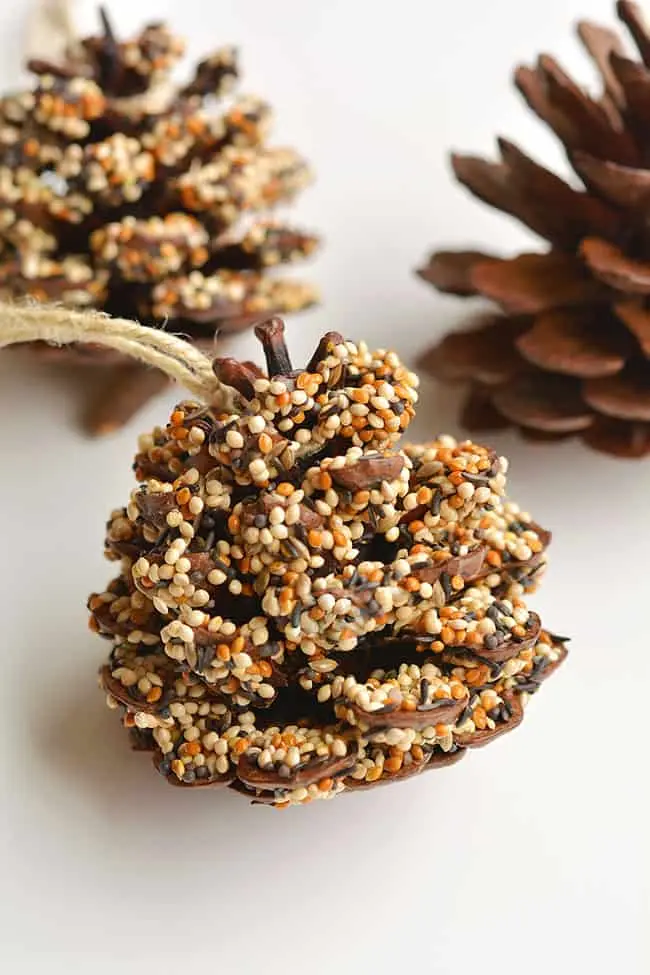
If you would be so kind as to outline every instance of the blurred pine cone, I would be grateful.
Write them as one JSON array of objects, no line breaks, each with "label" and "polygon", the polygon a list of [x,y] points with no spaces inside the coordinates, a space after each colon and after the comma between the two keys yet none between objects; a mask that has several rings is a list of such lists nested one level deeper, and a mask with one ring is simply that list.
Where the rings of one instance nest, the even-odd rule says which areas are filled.
[{"label": "blurred pine cone", "polygon": [[506,461],[481,445],[443,437],[423,445],[397,446],[415,411],[417,378],[403,367],[395,353],[354,344],[335,332],[326,333],[305,369],[293,369],[284,343],[282,322],[274,319],[255,329],[265,348],[268,376],[249,363],[217,358],[214,372],[238,392],[236,412],[223,412],[192,401],[179,404],[167,425],[142,438],[134,466],[137,482],[127,505],[112,512],[105,550],[120,570],[105,592],[90,597],[91,625],[113,645],[100,677],[110,706],[120,711],[136,748],[154,752],[155,767],[173,784],[186,787],[229,785],[253,799],[283,807],[395,781],[458,761],[472,748],[486,744],[519,725],[528,699],[566,658],[565,639],[546,632],[524,601],[544,571],[549,534],[505,496]]},{"label": "blurred pine cone", "polygon": [[[27,65],[35,76],[34,88],[0,100],[0,296],[62,302],[70,307],[93,308],[183,333],[199,344],[212,348],[215,330],[239,330],[271,311],[296,312],[317,300],[314,289],[300,281],[273,277],[267,273],[273,266],[302,259],[314,251],[318,239],[264,216],[274,206],[288,202],[311,180],[305,161],[292,149],[269,147],[267,141],[271,112],[266,102],[242,96],[217,111],[214,103],[230,92],[238,76],[236,51],[225,47],[201,62],[187,85],[174,89],[168,76],[185,49],[182,41],[161,24],[147,25],[135,39],[118,42],[104,13],[102,36],[84,38],[68,50],[63,65],[33,60]],[[76,346],[74,360],[112,367],[108,383],[87,420],[95,432],[121,425],[152,392],[166,383],[166,378],[91,346]],[[47,354],[61,358],[67,353],[47,348]]]},{"label": "blurred pine cone", "polygon": [[477,251],[444,251],[434,253],[419,275],[445,293],[484,296],[496,302],[503,310],[476,323],[469,331],[449,335],[424,355],[420,366],[445,379],[471,381],[463,422],[474,428],[514,424],[532,437],[553,438],[576,434],[595,449],[620,456],[639,457],[650,453],[650,235],[647,216],[650,198],[650,37],[636,3],[618,2],[617,13],[633,38],[641,60],[629,57],[617,33],[589,22],[578,23],[578,34],[601,74],[604,92],[594,99],[581,90],[550,55],[542,55],[534,68],[519,67],[514,82],[529,106],[558,136],[583,187],[573,187],[529,158],[514,143],[499,139],[500,161],[494,163],[474,156],[453,155],[455,177],[479,199],[520,220],[549,243],[548,250],[505,259]]}]

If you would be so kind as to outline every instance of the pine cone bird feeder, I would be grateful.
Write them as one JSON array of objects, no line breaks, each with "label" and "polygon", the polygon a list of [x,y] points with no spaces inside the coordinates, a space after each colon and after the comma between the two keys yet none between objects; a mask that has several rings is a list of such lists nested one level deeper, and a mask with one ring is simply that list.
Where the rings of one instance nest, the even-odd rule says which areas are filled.
[{"label": "pine cone bird feeder", "polygon": [[[184,43],[161,24],[148,25],[135,39],[118,42],[104,13],[104,35],[86,38],[70,47],[63,65],[31,60],[34,88],[0,100],[0,297],[61,303],[72,308],[93,308],[186,335],[199,346],[212,347],[215,331],[240,330],[272,311],[294,312],[312,304],[317,296],[310,285],[268,273],[276,266],[302,259],[313,252],[318,240],[268,216],[274,207],[290,201],[311,179],[306,163],[294,150],[267,145],[271,113],[267,103],[248,96],[217,105],[232,89],[238,76],[236,51],[225,47],[201,62],[187,85],[173,89],[168,75],[183,54]],[[166,380],[162,373],[144,369],[96,347],[79,345],[70,350],[39,349],[48,355],[105,368],[107,384],[89,413],[88,426],[96,432],[121,425]]]},{"label": "pine cone bird feeder", "polygon": [[451,763],[517,726],[529,697],[565,658],[564,639],[546,632],[523,599],[541,577],[549,535],[504,496],[506,462],[484,446],[443,437],[424,446],[397,446],[414,413],[417,380],[391,351],[372,352],[332,332],[324,336],[306,369],[293,370],[284,342],[282,322],[274,319],[255,329],[266,353],[268,376],[249,363],[215,359],[216,376],[237,390],[237,412],[220,411],[192,401],[179,404],[167,425],[142,438],[135,463],[137,484],[126,507],[115,511],[108,524],[107,557],[119,563],[119,573],[105,592],[90,597],[91,624],[113,644],[100,678],[110,706],[120,710],[136,749],[153,751],[155,766],[172,784],[185,787],[228,785],[254,800],[282,807],[394,781]]},{"label": "pine cone bird feeder", "polygon": [[455,154],[451,160],[456,178],[482,201],[516,218],[548,242],[548,249],[507,259],[479,251],[438,251],[419,273],[441,291],[464,296],[479,295],[499,304],[501,311],[478,321],[467,331],[450,334],[422,357],[421,366],[444,379],[469,381],[470,389],[463,418],[471,429],[514,424],[531,437],[552,438],[576,435],[595,449],[620,456],[639,457],[650,453],[650,151],[650,37],[637,4],[619,1],[616,11],[635,43],[638,56],[631,56],[616,32],[585,21],[578,25],[578,35],[602,76],[603,94],[593,98],[581,90],[550,55],[542,55],[534,68],[519,67],[514,82],[531,109],[559,137],[579,182],[567,183],[532,160],[513,143],[499,139],[500,161]]}]

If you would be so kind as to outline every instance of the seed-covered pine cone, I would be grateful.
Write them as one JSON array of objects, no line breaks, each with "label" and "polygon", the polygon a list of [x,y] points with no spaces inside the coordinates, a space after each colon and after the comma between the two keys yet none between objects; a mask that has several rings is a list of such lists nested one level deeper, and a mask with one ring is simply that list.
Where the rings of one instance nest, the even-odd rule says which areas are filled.
[{"label": "seed-covered pine cone", "polygon": [[281,807],[393,781],[450,763],[520,724],[525,703],[565,657],[564,638],[549,634],[523,601],[543,571],[549,535],[504,496],[506,462],[485,447],[444,437],[425,445],[396,447],[414,413],[417,380],[391,351],[371,351],[332,332],[325,335],[305,370],[292,370],[279,319],[255,329],[265,348],[268,376],[249,363],[215,359],[215,373],[238,391],[238,412],[222,413],[193,401],[179,404],[167,425],[142,438],[134,466],[138,482],[126,507],[114,511],[108,524],[107,556],[121,566],[106,592],[90,596],[91,626],[113,643],[101,680],[110,706],[121,711],[135,748],[153,751],[155,766],[173,785],[228,785],[253,799]]},{"label": "seed-covered pine cone", "polygon": [[[0,296],[60,302],[73,308],[93,308],[183,333],[200,345],[212,348],[215,330],[241,329],[272,311],[297,311],[316,301],[315,289],[301,281],[270,275],[276,265],[298,261],[314,252],[318,239],[268,217],[272,209],[291,200],[311,180],[307,164],[294,150],[267,145],[271,108],[260,99],[244,96],[216,105],[234,87],[238,74],[236,51],[224,47],[201,62],[185,87],[172,88],[168,75],[183,53],[184,43],[161,24],[148,25],[135,39],[118,42],[104,14],[104,36],[86,38],[69,49],[64,65],[32,60],[28,65],[35,77],[33,89],[0,99]],[[166,380],[163,374],[149,371],[93,346],[76,346],[74,361],[111,367],[109,382],[89,414],[88,425],[97,432],[119,426]],[[66,352],[45,348],[41,351],[61,358]]]},{"label": "seed-covered pine cone", "polygon": [[594,99],[581,90],[550,55],[542,55],[534,68],[519,67],[514,82],[529,106],[557,135],[582,186],[571,186],[530,159],[514,144],[500,138],[498,163],[460,154],[452,157],[455,175],[477,198],[517,218],[549,242],[548,250],[503,259],[478,251],[435,252],[419,274],[445,293],[485,296],[500,305],[503,313],[487,317],[468,331],[450,335],[422,358],[422,367],[447,380],[470,380],[471,388],[463,419],[471,429],[514,424],[533,437],[552,438],[576,434],[598,451],[635,458],[650,453],[650,239],[646,212],[650,196],[650,37],[635,3],[619,2],[616,10],[636,44],[641,60],[629,58],[618,34],[588,21],[578,24],[578,34],[602,76],[604,93]]}]

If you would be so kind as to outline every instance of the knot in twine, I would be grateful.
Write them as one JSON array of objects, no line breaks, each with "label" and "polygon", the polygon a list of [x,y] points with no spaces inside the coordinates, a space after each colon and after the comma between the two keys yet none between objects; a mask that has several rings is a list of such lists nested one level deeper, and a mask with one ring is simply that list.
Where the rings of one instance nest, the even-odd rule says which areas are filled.
[{"label": "knot in twine", "polygon": [[216,375],[209,358],[182,338],[128,319],[114,318],[102,312],[92,310],[74,311],[56,305],[14,304],[0,302],[0,347],[39,341],[58,346],[76,343],[94,344],[110,348],[158,369],[187,388],[198,400],[225,410],[233,410],[237,396],[236,391],[222,382]]}]

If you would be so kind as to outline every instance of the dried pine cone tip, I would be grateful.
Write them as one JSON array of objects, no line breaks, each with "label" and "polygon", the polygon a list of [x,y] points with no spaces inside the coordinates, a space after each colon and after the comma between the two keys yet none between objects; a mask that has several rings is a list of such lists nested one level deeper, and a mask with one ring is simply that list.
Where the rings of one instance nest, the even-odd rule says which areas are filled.
[{"label": "dried pine cone tip", "polygon": [[462,418],[475,430],[514,424],[529,438],[542,439],[576,435],[596,449],[619,456],[640,457],[650,453],[650,312],[647,305],[650,286],[644,206],[650,188],[650,175],[646,167],[648,118],[643,92],[650,89],[650,37],[638,5],[622,1],[615,7],[641,58],[634,58],[616,32],[586,21],[578,25],[578,35],[602,77],[603,95],[592,98],[574,83],[551,56],[542,55],[533,68],[519,67],[514,82],[529,106],[557,135],[583,188],[575,188],[527,157],[515,144],[500,138],[498,162],[460,154],[451,156],[455,176],[476,198],[520,220],[548,243],[548,251],[503,259],[481,251],[436,251],[418,274],[441,291],[464,296],[480,295],[499,304],[503,313],[493,316],[488,328],[475,328],[449,336],[422,357],[421,366],[441,378],[468,382],[471,388]]},{"label": "dried pine cone tip", "polygon": [[184,42],[161,23],[153,23],[146,26],[136,38],[123,42],[118,41],[106,10],[103,6],[99,11],[103,30],[101,35],[87,37],[71,45],[68,55],[73,65],[78,65],[104,89],[115,95],[124,97],[145,92],[152,82],[167,75],[184,53],[185,47]]},{"label": "dried pine cone tip", "polygon": [[[271,109],[263,100],[243,94],[219,103],[238,78],[236,51],[226,47],[202,60],[185,86],[173,86],[169,74],[183,54],[183,42],[161,24],[149,24],[133,39],[120,40],[104,12],[101,33],[72,44],[60,66],[41,59],[30,62],[32,88],[0,99],[0,297],[59,301],[72,307],[87,306],[184,333],[199,346],[219,331],[244,329],[265,315],[303,310],[319,300],[313,285],[280,273],[280,269],[311,257],[318,245],[318,237],[286,224],[274,211],[290,201],[311,181],[310,168],[297,151],[269,143]],[[107,354],[104,364],[113,371],[104,388],[105,399],[115,403],[115,411],[100,403],[93,414],[95,427],[120,426],[147,397],[148,383],[143,379],[138,396],[138,374]],[[67,356],[89,361],[84,348],[67,349]]]},{"label": "dried pine cone tip", "polygon": [[135,748],[153,752],[155,766],[172,784],[190,786],[226,784],[256,801],[281,807],[397,780],[460,760],[468,748],[482,745],[517,726],[528,698],[564,659],[564,638],[550,635],[524,601],[543,573],[550,536],[504,495],[506,462],[484,446],[443,437],[426,445],[397,445],[415,411],[417,380],[390,350],[371,351],[332,332],[323,336],[306,369],[294,369],[285,342],[283,321],[274,317],[256,327],[268,371],[224,357],[214,361],[215,373],[238,392],[236,414],[187,401],[174,409],[168,425],[142,437],[134,468],[138,484],[125,508],[115,510],[108,523],[106,554],[121,568],[105,592],[90,597],[91,626],[114,644],[99,677],[110,706],[120,711]]}]

